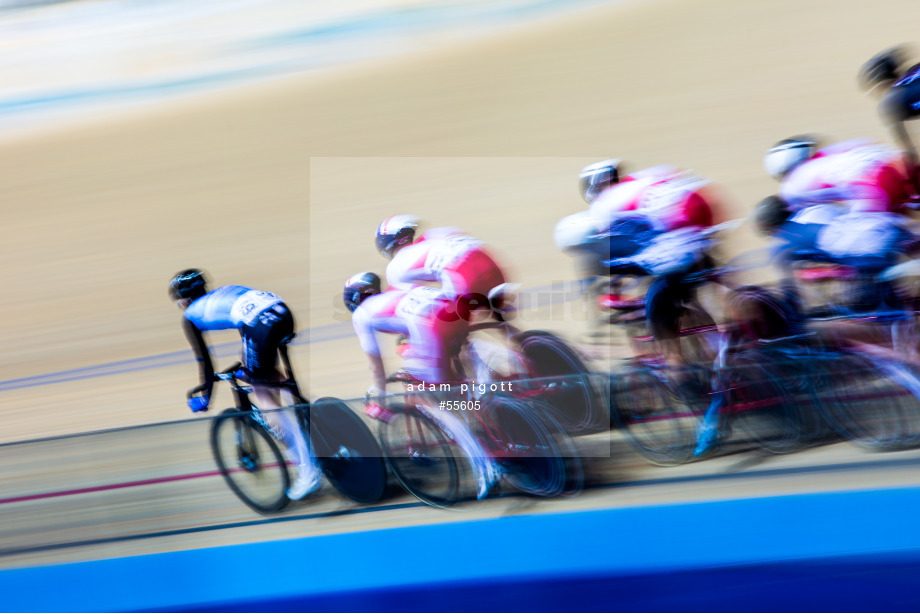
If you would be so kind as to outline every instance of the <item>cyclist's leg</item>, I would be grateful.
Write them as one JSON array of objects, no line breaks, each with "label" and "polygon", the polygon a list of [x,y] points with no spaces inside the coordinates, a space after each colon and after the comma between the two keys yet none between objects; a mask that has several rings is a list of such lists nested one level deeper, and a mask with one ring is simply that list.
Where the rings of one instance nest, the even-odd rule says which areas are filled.
[{"label": "cyclist's leg", "polygon": [[282,303],[270,308],[260,315],[255,324],[242,328],[244,366],[250,375],[254,399],[263,419],[287,449],[286,456],[298,465],[298,476],[291,489],[292,498],[300,498],[319,487],[320,472],[311,450],[310,444],[292,411],[278,411],[282,406],[278,390],[271,386],[282,378],[277,368],[280,342],[294,333],[293,316],[288,308]]},{"label": "cyclist's leg", "polygon": [[646,293],[646,312],[649,328],[656,342],[660,347],[668,365],[679,371],[686,367],[686,362],[681,352],[679,334],[679,317],[686,298],[686,292],[680,285],[680,281],[668,276],[662,276],[653,280]]},{"label": "cyclist's leg", "polygon": [[[440,383],[455,380],[449,348],[453,347],[458,337],[466,334],[469,323],[455,314],[452,303],[424,318],[412,318],[407,321],[413,361],[406,364],[406,370],[417,379],[429,383]],[[483,498],[498,478],[498,468],[472,434],[467,423],[449,410],[444,410],[431,403],[430,417],[444,430],[450,434],[470,460],[479,477],[480,487],[479,498]]]}]

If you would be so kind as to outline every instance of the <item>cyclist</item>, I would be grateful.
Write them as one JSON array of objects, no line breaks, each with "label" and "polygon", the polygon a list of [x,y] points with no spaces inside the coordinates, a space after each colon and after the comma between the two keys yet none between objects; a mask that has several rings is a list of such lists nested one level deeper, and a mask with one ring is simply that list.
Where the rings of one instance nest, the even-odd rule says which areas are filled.
[{"label": "cyclist", "polygon": [[[569,241],[575,251],[587,252],[599,258],[597,269],[607,274],[628,273],[653,276],[645,300],[646,318],[654,338],[660,344],[669,366],[680,366],[686,363],[680,350],[678,321],[682,307],[696,300],[696,284],[686,283],[687,274],[712,266],[709,251],[711,244],[703,231],[711,227],[721,204],[709,186],[708,180],[671,166],[662,165],[622,175],[620,159],[609,159],[584,167],[579,178],[579,190],[589,206],[589,215],[594,223],[594,235],[587,234],[579,247],[577,238]],[[568,218],[564,222],[574,230],[589,230],[584,218],[574,222]],[[564,229],[557,226],[557,244],[566,242],[560,240]]]},{"label": "cyclist", "polygon": [[820,204],[844,203],[851,212],[904,212],[903,206],[909,195],[909,185],[902,155],[892,148],[878,144],[866,139],[855,139],[841,142],[819,149],[817,139],[807,136],[797,136],[780,141],[769,150],[764,158],[764,169],[781,184],[778,195],[789,205],[790,211],[795,212]]},{"label": "cyclist", "polygon": [[859,81],[866,90],[880,92],[879,112],[893,134],[895,140],[905,152],[905,163],[907,167],[907,174],[913,187],[912,204],[916,205],[920,191],[920,159],[905,124],[909,120],[920,117],[920,62],[904,70],[904,51],[900,48],[894,48],[879,53],[864,64],[859,73]]},{"label": "cyclist", "polygon": [[[346,280],[342,299],[352,315],[352,322],[362,348],[369,360],[373,382],[366,395],[366,413],[371,417],[386,422],[393,417],[380,400],[385,394],[386,375],[376,333],[400,334],[408,337],[407,349],[401,353],[405,371],[416,380],[429,384],[455,383],[461,376],[454,370],[452,356],[465,340],[470,323],[456,313],[456,304],[438,289],[425,286],[417,286],[409,290],[391,289],[382,293],[380,277],[370,272],[361,272]],[[484,498],[499,478],[498,467],[488,457],[470,433],[468,427],[449,411],[437,411],[437,418],[447,425],[464,451],[477,467],[479,486],[478,499]]]},{"label": "cyclist", "polygon": [[275,436],[285,444],[288,456],[298,464],[297,476],[286,493],[291,500],[299,500],[321,487],[321,473],[312,455],[309,443],[294,417],[289,412],[273,411],[281,407],[278,391],[270,385],[281,380],[281,376],[276,367],[279,346],[294,336],[293,314],[278,295],[238,285],[226,285],[208,292],[206,278],[199,269],[189,269],[176,274],[169,284],[169,296],[184,313],[183,328],[200,365],[202,383],[188,392],[188,406],[194,412],[207,411],[214,382],[214,369],[203,333],[214,330],[237,329],[241,335],[243,366],[241,377],[252,385],[257,407],[265,412],[260,414]]},{"label": "cyclist", "polygon": [[489,293],[506,281],[501,268],[484,247],[483,242],[453,227],[442,227],[428,230],[416,239],[419,219],[409,215],[398,215],[387,218],[377,228],[375,241],[378,249],[389,261],[386,270],[387,282],[390,288],[408,289],[422,282],[437,282],[441,284],[442,296],[456,300],[458,311],[464,318],[468,318],[470,311],[489,307]]},{"label": "cyclist", "polygon": [[[782,239],[776,253],[778,266],[790,275],[793,262],[799,259],[820,260],[849,266],[860,276],[872,280],[880,270],[892,264],[912,240],[912,233],[907,229],[904,204],[909,197],[910,188],[902,157],[896,150],[865,140],[849,140],[819,149],[817,139],[806,135],[779,141],[764,157],[764,169],[781,183],[778,196],[762,200],[756,214],[758,225],[762,231]],[[869,282],[861,284],[859,295],[853,297],[854,305],[864,310],[876,307],[880,302],[893,306],[891,285]]]}]

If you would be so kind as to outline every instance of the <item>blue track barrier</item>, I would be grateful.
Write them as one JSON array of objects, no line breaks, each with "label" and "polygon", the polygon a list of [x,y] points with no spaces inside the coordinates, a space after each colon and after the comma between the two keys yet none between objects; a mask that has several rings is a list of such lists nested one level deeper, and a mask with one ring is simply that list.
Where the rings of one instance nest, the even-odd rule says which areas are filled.
[{"label": "blue track barrier", "polygon": [[920,605],[915,582],[920,566],[920,531],[915,529],[920,487],[890,490],[793,495],[779,497],[516,516],[232,546],[0,572],[4,610],[11,611],[538,611],[917,611]]}]

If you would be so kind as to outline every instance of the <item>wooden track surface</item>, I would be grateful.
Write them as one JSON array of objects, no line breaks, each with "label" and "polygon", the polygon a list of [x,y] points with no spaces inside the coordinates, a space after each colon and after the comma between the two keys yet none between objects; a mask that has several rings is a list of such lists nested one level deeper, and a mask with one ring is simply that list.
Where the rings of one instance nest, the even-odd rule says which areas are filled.
[{"label": "wooden track surface", "polygon": [[[576,190],[576,174],[585,163],[609,156],[624,157],[634,169],[665,162],[692,169],[719,182],[729,218],[743,217],[776,186],[761,170],[762,154],[775,140],[812,131],[836,140],[864,136],[888,140],[871,99],[856,88],[856,70],[873,53],[901,42],[916,42],[920,6],[913,0],[784,0],[741,2],[730,0],[642,0],[597,8],[479,40],[406,57],[388,58],[104,117],[0,145],[6,299],[0,307],[4,339],[1,442],[189,418],[183,402],[197,375],[179,326],[180,315],[166,299],[166,283],[176,271],[193,265],[207,269],[216,284],[239,283],[275,291],[291,304],[306,342],[295,347],[296,366],[311,396],[360,396],[368,383],[366,364],[353,337],[321,339],[324,328],[345,321],[337,302],[343,280],[358,270],[382,270],[385,264],[373,247],[372,232],[383,217],[402,212],[418,213],[431,225],[456,224],[486,240],[505,261],[515,280],[533,288],[572,278],[572,262],[552,245],[552,229],[558,219],[583,207]],[[2,471],[20,484],[2,497],[74,486],[102,472],[124,481],[166,473],[211,470],[202,427],[190,425],[107,436],[92,448],[92,469],[82,469],[70,459],[88,450],[48,444],[20,449]],[[82,507],[22,504],[6,526],[22,527],[22,546],[43,526],[48,535],[94,535],[102,517],[126,534],[252,518],[214,478],[207,490],[171,482],[159,506],[127,489]],[[390,512],[188,535],[152,542],[165,549],[411,522],[431,522],[440,513],[413,508]],[[578,334],[582,325],[569,311],[532,313],[527,323]],[[547,509],[622,504],[617,491],[600,490],[575,501],[546,504]],[[762,245],[746,226],[727,239],[731,252]],[[665,485],[648,499],[678,500],[688,493]],[[106,556],[124,551],[112,545],[81,550],[81,556]],[[784,479],[760,481],[759,493],[783,491]],[[62,372],[53,385],[14,380]],[[98,378],[70,371],[112,362]],[[879,480],[913,480],[899,472],[879,470]],[[229,333],[212,337],[216,344],[235,341]],[[820,477],[796,488],[819,488]],[[138,359],[167,356],[155,365]]]}]

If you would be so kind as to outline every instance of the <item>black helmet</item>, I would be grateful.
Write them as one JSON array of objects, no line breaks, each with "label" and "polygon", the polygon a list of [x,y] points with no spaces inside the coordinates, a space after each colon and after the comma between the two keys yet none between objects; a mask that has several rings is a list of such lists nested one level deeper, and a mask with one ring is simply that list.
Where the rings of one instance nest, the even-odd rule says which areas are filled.
[{"label": "black helmet", "polygon": [[584,168],[581,172],[579,178],[579,191],[585,201],[589,204],[606,188],[619,182],[619,169],[621,162],[619,159],[610,159],[592,164]]},{"label": "black helmet", "polygon": [[781,225],[787,221],[791,214],[788,203],[778,196],[772,195],[767,197],[757,204],[754,214],[754,223],[758,232],[765,235],[772,235]]},{"label": "black helmet", "polygon": [[392,258],[397,248],[413,243],[418,224],[418,219],[410,215],[396,215],[385,219],[378,227],[375,240],[377,249],[387,258]]},{"label": "black helmet", "polygon": [[347,308],[350,312],[354,312],[361,303],[368,297],[381,292],[381,282],[380,277],[371,272],[362,272],[353,276],[346,281],[343,293],[343,300]]},{"label": "black helmet", "polygon": [[879,53],[863,65],[859,72],[858,77],[861,86],[865,89],[871,89],[879,85],[897,80],[900,75],[900,69],[904,61],[904,50],[899,46]]},{"label": "black helmet", "polygon": [[169,285],[169,295],[171,300],[189,299],[194,300],[202,296],[207,293],[206,286],[207,283],[203,273],[197,269],[187,269],[174,276]]}]

